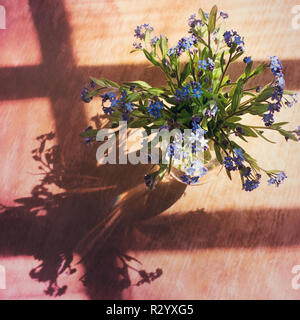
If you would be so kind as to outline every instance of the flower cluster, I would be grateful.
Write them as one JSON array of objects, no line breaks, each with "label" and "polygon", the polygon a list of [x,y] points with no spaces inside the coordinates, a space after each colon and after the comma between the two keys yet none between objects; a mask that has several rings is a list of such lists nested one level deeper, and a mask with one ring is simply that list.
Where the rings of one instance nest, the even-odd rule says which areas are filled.
[{"label": "flower cluster", "polygon": [[258,187],[260,183],[261,176],[260,174],[256,174],[255,178],[253,178],[247,177],[246,180],[243,185],[243,189],[246,191],[252,191]]},{"label": "flower cluster", "polygon": [[215,64],[212,59],[208,58],[204,60],[200,60],[198,63],[199,67],[199,69],[207,70],[208,69],[209,71],[213,71],[215,67]]},{"label": "flower cluster", "polygon": [[237,47],[236,51],[240,51],[244,52],[245,51],[244,46],[245,45],[244,40],[236,31],[232,30],[233,31],[227,31],[223,34],[224,40],[228,47],[233,47],[231,46],[236,45]]},{"label": "flower cluster", "polygon": [[191,99],[192,97],[195,98],[199,98],[202,96],[203,92],[201,89],[201,85],[200,83],[195,81],[191,81],[190,83],[182,87],[182,89],[177,89],[175,93],[175,97],[177,101],[183,101]]},{"label": "flower cluster", "polygon": [[188,21],[188,25],[189,25],[191,29],[190,28],[190,33],[193,33],[196,27],[201,28],[203,25],[203,23],[201,19],[197,19],[196,14],[192,14],[189,18]]},{"label": "flower cluster", "polygon": [[238,148],[234,148],[234,155],[233,157],[229,156],[227,156],[223,159],[225,159],[223,163],[225,167],[228,171],[234,171],[242,167],[242,163],[244,160],[244,156],[243,152],[241,148],[237,149]]},{"label": "flower cluster", "polygon": [[193,35],[189,37],[185,37],[181,38],[176,46],[170,49],[168,54],[169,56],[176,55],[180,56],[183,52],[190,50],[197,42],[197,38]]},{"label": "flower cluster", "polygon": [[[136,29],[134,31],[134,36],[138,39],[142,41],[145,40],[145,36],[147,31],[149,30],[150,34],[154,29],[148,24],[143,24],[141,25],[136,27]],[[142,43],[138,42],[139,43],[135,42],[134,41],[133,46],[137,49],[141,49],[142,47]]]},{"label": "flower cluster", "polygon": [[151,115],[156,119],[161,116],[161,111],[164,107],[163,103],[160,101],[150,101],[149,105],[147,109],[150,115]]},{"label": "flower cluster", "polygon": [[[127,101],[127,97],[128,95],[126,90],[122,91],[120,96],[118,100],[115,92],[109,92],[102,95],[100,95],[102,99],[102,104],[103,110],[106,115],[112,115],[116,110],[116,108],[121,112],[123,121],[128,121],[130,120],[129,113],[133,111],[134,107],[134,106],[131,102]],[[106,104],[107,100],[108,102],[109,100],[110,104],[108,107]]]},{"label": "flower cluster", "polygon": [[281,183],[285,182],[283,181],[287,178],[287,174],[286,176],[285,172],[282,171],[275,175],[272,175],[270,179],[269,178],[268,183],[269,185],[273,185],[273,184],[277,186],[278,187]]},{"label": "flower cluster", "polygon": [[84,103],[89,103],[92,99],[92,97],[88,97],[89,92],[88,88],[84,87],[81,92],[81,97],[82,101],[86,102]]},{"label": "flower cluster", "polygon": [[270,59],[270,68],[274,76],[274,79],[273,84],[274,90],[272,94],[271,93],[271,98],[272,102],[269,103],[268,110],[269,112],[263,115],[263,120],[265,124],[265,126],[271,126],[274,122],[274,112],[279,112],[282,106],[281,101],[282,100],[284,91],[285,83],[283,72],[283,68],[281,63],[277,56],[271,56]]},{"label": "flower cluster", "polygon": [[[209,14],[200,9],[198,15],[194,14],[188,18],[189,35],[181,38],[174,47],[170,47],[168,39],[165,35],[151,36],[153,29],[148,23],[137,26],[134,35],[136,39],[135,46],[145,57],[152,65],[161,69],[166,77],[166,86],[155,87],[144,81],[135,81],[118,84],[105,78],[99,79],[91,78],[90,90],[85,86],[81,93],[81,99],[85,102],[90,102],[94,96],[102,96],[103,112],[109,116],[112,126],[117,127],[117,121],[126,120],[129,128],[143,127],[148,134],[152,129],[167,130],[178,129],[182,136],[172,141],[167,152],[169,164],[158,162],[158,171],[152,172],[145,176],[146,185],[153,188],[156,178],[160,179],[174,167],[179,171],[181,181],[187,184],[199,183],[206,172],[218,163],[224,167],[229,177],[234,172],[239,172],[243,189],[250,192],[260,186],[261,172],[270,177],[269,184],[279,185],[286,178],[286,174],[263,169],[239,144],[240,140],[247,142],[249,138],[262,138],[269,141],[264,135],[267,129],[275,131],[287,140],[300,141],[300,127],[292,131],[284,129],[286,122],[274,123],[274,114],[285,107],[291,107],[298,102],[296,94],[286,91],[282,64],[277,56],[270,56],[270,64],[263,62],[254,66],[251,56],[245,54],[245,39],[234,30],[224,31],[223,20],[228,18],[228,14],[213,6]],[[253,87],[248,82],[264,72],[269,67],[274,77],[270,83]],[[243,72],[233,82],[230,73],[230,64],[240,58],[245,63]],[[243,123],[245,114],[250,114],[264,121],[265,127],[249,125]],[[90,143],[95,135],[95,130],[88,129],[80,134],[86,139],[86,143]],[[187,54],[187,61],[180,61],[183,53]],[[185,133],[186,128],[192,132],[188,135]],[[103,94],[101,90],[111,91]]]}]

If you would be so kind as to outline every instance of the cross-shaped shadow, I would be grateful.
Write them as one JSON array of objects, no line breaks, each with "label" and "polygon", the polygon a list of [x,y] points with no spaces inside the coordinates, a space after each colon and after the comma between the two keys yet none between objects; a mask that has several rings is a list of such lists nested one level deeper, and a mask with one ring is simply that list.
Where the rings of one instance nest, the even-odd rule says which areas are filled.
[{"label": "cross-shaped shadow", "polygon": [[[89,230],[111,211],[120,195],[131,188],[137,188],[135,195],[143,197],[146,191],[143,182],[143,176],[150,166],[105,166],[97,167],[95,159],[96,148],[85,146],[79,134],[87,125],[83,104],[80,98],[80,92],[90,73],[99,76],[107,71],[113,78],[120,70],[107,67],[100,72],[95,71],[99,66],[77,67],[73,54],[67,15],[62,1],[48,0],[40,2],[29,1],[35,27],[37,31],[42,54],[42,61],[41,65],[12,68],[2,68],[0,81],[3,85],[0,96],[0,100],[19,99],[39,97],[49,97],[56,128],[57,145],[49,146],[54,137],[54,133],[47,133],[37,137],[38,148],[33,151],[33,157],[40,166],[42,181],[33,188],[30,197],[15,200],[17,207],[2,207],[1,222],[1,239],[0,243],[1,253],[18,254],[31,254],[43,262],[29,274],[39,281],[49,282],[48,294],[63,294],[66,288],[57,286],[57,276],[70,268],[73,253],[78,243]],[[120,282],[117,278],[122,272],[121,288],[128,284],[128,277],[126,273],[126,262],[123,269],[116,265],[116,258],[124,262],[123,234],[127,224],[118,229],[116,241],[92,252],[84,262],[86,270],[84,281],[88,286],[91,297],[120,297]],[[160,213],[176,201],[185,189],[182,184],[174,188],[171,194],[166,194],[167,201],[151,207],[145,203],[135,209],[129,208],[132,222],[135,214],[143,215],[143,207],[150,216]],[[65,190],[62,194],[53,194],[47,188],[53,184]],[[130,70],[130,66],[124,66],[123,71]],[[38,216],[42,209],[46,216]],[[18,236],[12,231],[19,229]]]}]

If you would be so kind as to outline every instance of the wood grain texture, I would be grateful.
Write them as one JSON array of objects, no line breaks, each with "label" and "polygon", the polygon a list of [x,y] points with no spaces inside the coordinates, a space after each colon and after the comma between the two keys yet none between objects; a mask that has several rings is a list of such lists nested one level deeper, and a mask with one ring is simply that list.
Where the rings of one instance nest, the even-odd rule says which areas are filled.
[{"label": "wood grain texture", "polygon": [[[0,55],[0,175],[1,181],[0,202],[3,206],[0,216],[0,264],[5,266],[7,271],[7,290],[0,290],[0,299],[261,299],[300,299],[300,292],[292,288],[292,267],[300,263],[300,186],[300,145],[269,134],[278,143],[274,145],[254,140],[248,144],[249,152],[267,169],[281,169],[287,171],[288,179],[280,188],[268,187],[265,178],[259,190],[249,193],[242,191],[237,175],[231,183],[223,172],[212,182],[204,186],[186,188],[177,182],[168,181],[150,194],[143,186],[143,176],[149,167],[125,165],[97,167],[95,163],[96,146],[86,148],[77,134],[90,124],[99,128],[105,126],[107,122],[100,109],[100,100],[85,105],[80,102],[80,91],[90,75],[97,77],[104,76],[116,81],[145,80],[155,85],[165,83],[161,73],[147,65],[141,54],[129,54],[133,40],[133,30],[137,25],[146,22],[154,26],[156,34],[166,34],[172,44],[187,33],[187,18],[201,7],[207,10],[215,3],[231,16],[226,25],[245,36],[247,54],[255,61],[265,61],[272,55],[279,55],[285,68],[287,89],[300,91],[300,31],[292,28],[292,8],[298,1],[260,0],[197,1],[167,0],[64,0],[21,0],[17,1],[3,0],[7,15],[7,29],[0,31],[1,50]],[[116,209],[124,226],[113,229],[105,248],[94,252],[82,264],[74,266],[83,253],[77,244],[98,220]],[[120,290],[120,280],[131,278],[133,285],[138,279],[137,272],[124,268],[125,276],[120,271],[120,252],[126,252],[144,263],[140,268],[150,271],[161,268],[164,274],[152,283]],[[291,121],[290,128],[300,125],[299,103],[292,109],[286,109],[276,116],[277,121]],[[67,292],[57,297],[47,295],[42,291],[50,287],[55,293],[68,284]],[[237,63],[230,71],[233,78],[243,66]],[[77,267],[77,272],[67,275],[72,270],[67,267],[75,251],[72,267]],[[58,267],[65,264],[66,268],[60,276]],[[79,279],[85,274],[85,287]],[[31,157],[42,153],[42,159]],[[40,153],[31,151],[41,146]],[[245,118],[250,123],[256,120]]]}]

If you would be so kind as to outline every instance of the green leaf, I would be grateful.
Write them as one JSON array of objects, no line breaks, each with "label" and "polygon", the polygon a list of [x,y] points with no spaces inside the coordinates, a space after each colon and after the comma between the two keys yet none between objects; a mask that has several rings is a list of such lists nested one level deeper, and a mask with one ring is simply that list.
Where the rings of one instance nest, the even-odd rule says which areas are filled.
[{"label": "green leaf", "polygon": [[152,88],[152,86],[146,82],[144,81],[130,81],[132,82],[128,82],[124,83],[124,85],[131,86],[136,86],[141,88],[144,89]]},{"label": "green leaf", "polygon": [[298,138],[291,133],[283,129],[278,129],[278,132],[283,136],[288,139],[292,139],[290,140],[297,141],[298,143]]},{"label": "green leaf", "polygon": [[129,52],[129,53],[133,53],[138,51],[142,51],[142,49],[134,49]]},{"label": "green leaf", "polygon": [[211,34],[215,29],[216,22],[216,18],[218,10],[218,9],[216,5],[214,5],[211,10],[209,15],[208,30]]},{"label": "green leaf", "polygon": [[150,41],[150,36],[151,30],[149,27],[146,31],[145,35],[145,39],[144,40],[147,45]]},{"label": "green leaf", "polygon": [[243,129],[244,133],[243,134],[244,136],[257,137],[257,134],[249,127],[245,125],[239,124],[237,125],[239,126]]},{"label": "green leaf", "polygon": [[253,63],[253,61],[250,62],[246,65],[245,72],[246,77],[248,77],[250,74]]},{"label": "green leaf", "polygon": [[146,57],[152,64],[156,66],[160,66],[160,64],[149,52],[145,49],[143,49],[143,51]]},{"label": "green leaf", "polygon": [[207,21],[207,19],[204,11],[200,8],[198,12],[200,16],[202,21],[205,22]]},{"label": "green leaf", "polygon": [[226,173],[230,180],[232,180],[231,173],[230,171],[226,169]]},{"label": "green leaf", "polygon": [[253,115],[261,115],[267,111],[268,109],[268,104],[256,103],[255,103],[250,107],[252,108],[249,108],[248,112]]},{"label": "green leaf", "polygon": [[212,156],[208,148],[205,152],[204,150],[204,159],[207,163],[208,162],[212,159]]},{"label": "green leaf", "polygon": [[276,143],[272,141],[265,137],[259,130],[255,129],[254,129],[257,134],[262,138],[268,142],[275,144]]},{"label": "green leaf", "polygon": [[147,90],[147,91],[153,95],[158,96],[163,93],[164,93],[164,90],[160,88],[151,88]]},{"label": "green leaf", "polygon": [[186,63],[182,72],[181,71],[180,80],[180,84],[182,84],[190,73],[190,62],[189,62],[187,63]]},{"label": "green leaf", "polygon": [[233,123],[239,121],[243,119],[241,117],[233,116],[234,117],[230,117],[228,120],[227,118],[227,122]]},{"label": "green leaf", "polygon": [[[231,62],[233,62],[237,60],[243,53],[244,52],[240,52],[236,54],[235,55],[231,60]],[[230,48],[230,53],[233,53],[234,52],[236,48],[236,44],[233,44],[231,48],[235,47],[235,49],[231,50]]]},{"label": "green leaf", "polygon": [[140,95],[138,93],[134,92],[132,93],[131,93],[127,96],[126,100],[131,102],[134,101],[138,101],[140,97]]},{"label": "green leaf", "polygon": [[201,124],[201,126],[204,130],[208,131],[207,122],[207,118],[203,118]]},{"label": "green leaf", "polygon": [[102,87],[106,87],[105,83],[103,81],[93,77],[90,77],[91,80],[99,86]]},{"label": "green leaf", "polygon": [[94,90],[90,92],[86,95],[86,99],[92,98],[93,97],[99,93],[100,89],[95,89],[97,90]]},{"label": "green leaf", "polygon": [[285,125],[289,123],[290,122],[280,122],[272,124],[271,128],[272,127],[273,128],[277,128],[283,126],[281,125]]},{"label": "green leaf", "polygon": [[[230,48],[229,53],[232,54],[234,53],[237,48],[237,44],[235,43],[234,42]],[[230,61],[233,61],[237,59],[237,55],[235,55],[235,57]],[[239,53],[241,56],[242,53],[243,52]]]},{"label": "green leaf", "polygon": [[198,41],[207,47],[207,43],[204,41],[205,40],[200,37],[198,37]]},{"label": "green leaf", "polygon": [[256,171],[260,171],[260,167],[258,166],[257,161],[248,154],[242,149],[244,153],[244,157],[247,162],[249,163],[252,168],[258,170]]},{"label": "green leaf", "polygon": [[237,84],[233,94],[231,105],[231,107],[230,109],[233,114],[237,109],[240,103],[240,101],[242,97],[242,82],[243,81],[239,80],[238,84]]},{"label": "green leaf", "polygon": [[120,87],[119,84],[118,84],[115,82],[104,78],[100,79],[104,82],[107,87],[109,87],[117,89]]},{"label": "green leaf", "polygon": [[161,35],[160,50],[161,48],[162,57],[165,58],[168,53],[168,49],[167,38],[163,35]]},{"label": "green leaf", "polygon": [[224,57],[225,51],[223,51],[220,58],[220,64],[222,72],[223,74],[224,70],[224,64],[225,62]]},{"label": "green leaf", "polygon": [[257,102],[261,102],[267,100],[269,97],[270,99],[271,94],[274,92],[274,88],[270,86],[268,86],[260,92],[256,97],[255,101]]},{"label": "green leaf", "polygon": [[217,160],[218,160],[221,165],[223,164],[223,158],[221,154],[219,145],[215,143],[214,144],[214,148]]},{"label": "green leaf", "polygon": [[260,64],[255,68],[251,74],[251,76],[256,76],[260,74],[265,70],[268,65],[269,64],[263,63]]},{"label": "green leaf", "polygon": [[134,120],[128,123],[128,127],[131,128],[139,128],[143,127],[147,125],[149,121],[148,119],[136,119],[138,120]]}]

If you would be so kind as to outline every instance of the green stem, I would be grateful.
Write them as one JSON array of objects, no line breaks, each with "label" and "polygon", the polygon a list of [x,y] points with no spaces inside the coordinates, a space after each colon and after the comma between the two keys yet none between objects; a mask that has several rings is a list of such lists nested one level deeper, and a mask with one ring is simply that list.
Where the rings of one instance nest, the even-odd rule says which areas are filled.
[{"label": "green stem", "polygon": [[228,61],[224,70],[222,73],[220,81],[217,89],[216,92],[220,92],[219,91],[221,87],[222,82],[229,66],[229,65],[231,61],[232,56],[231,52],[228,60]]}]

